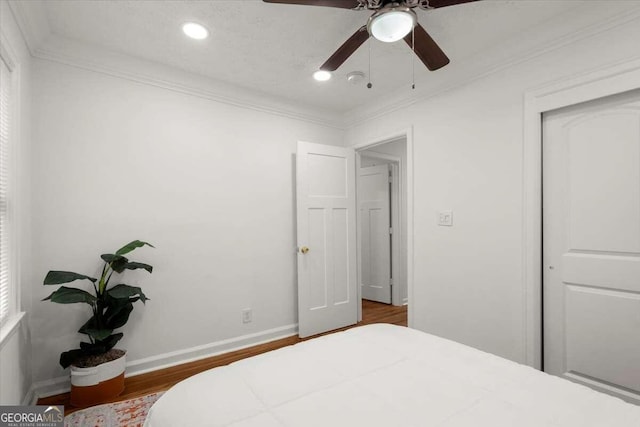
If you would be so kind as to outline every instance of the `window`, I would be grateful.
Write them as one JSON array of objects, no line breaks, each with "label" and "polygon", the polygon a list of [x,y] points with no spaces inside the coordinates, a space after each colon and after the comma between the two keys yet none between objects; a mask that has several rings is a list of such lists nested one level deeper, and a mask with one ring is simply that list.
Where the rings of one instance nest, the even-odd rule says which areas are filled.
[{"label": "window", "polygon": [[12,100],[12,82],[11,67],[6,63],[4,57],[0,54],[0,325],[4,324],[14,308],[13,302],[15,298],[11,282],[10,230],[9,169],[11,165],[10,158],[11,153],[10,146],[13,105]]}]

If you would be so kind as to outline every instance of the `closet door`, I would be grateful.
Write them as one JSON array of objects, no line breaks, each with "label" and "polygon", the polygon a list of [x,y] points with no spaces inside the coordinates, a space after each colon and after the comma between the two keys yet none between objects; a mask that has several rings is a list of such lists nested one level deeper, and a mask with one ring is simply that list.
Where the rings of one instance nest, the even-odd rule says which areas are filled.
[{"label": "closet door", "polygon": [[640,95],[636,92],[563,109],[545,115],[543,119],[543,269],[544,369],[548,372],[583,384],[640,404]]}]

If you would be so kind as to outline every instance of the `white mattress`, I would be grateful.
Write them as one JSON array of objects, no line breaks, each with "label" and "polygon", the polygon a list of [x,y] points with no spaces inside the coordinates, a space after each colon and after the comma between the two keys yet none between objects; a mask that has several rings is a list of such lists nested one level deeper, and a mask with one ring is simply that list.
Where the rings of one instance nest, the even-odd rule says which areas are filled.
[{"label": "white mattress", "polygon": [[247,427],[337,427],[341,426],[428,427],[540,427],[544,426],[599,427],[640,427],[640,407],[626,403],[621,400],[487,353],[412,329],[384,324],[377,324],[356,328],[304,342],[198,374],[176,385],[162,396],[150,410],[145,427],[220,426]]}]

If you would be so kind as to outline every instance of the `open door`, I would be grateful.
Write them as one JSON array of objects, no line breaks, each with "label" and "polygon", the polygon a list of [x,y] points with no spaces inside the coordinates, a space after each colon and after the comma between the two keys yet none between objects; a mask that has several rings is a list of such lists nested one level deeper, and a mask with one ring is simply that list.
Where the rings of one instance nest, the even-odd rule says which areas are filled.
[{"label": "open door", "polygon": [[361,264],[360,277],[360,283],[363,299],[391,304],[391,236],[390,191],[390,173],[389,164],[384,164],[360,168],[358,172],[359,179],[358,186],[358,203],[360,211]]},{"label": "open door", "polygon": [[297,152],[297,180],[296,184],[297,206],[298,278],[298,309],[299,337],[305,337],[357,323],[357,303],[356,218],[355,154],[352,149],[303,142],[299,142]]}]

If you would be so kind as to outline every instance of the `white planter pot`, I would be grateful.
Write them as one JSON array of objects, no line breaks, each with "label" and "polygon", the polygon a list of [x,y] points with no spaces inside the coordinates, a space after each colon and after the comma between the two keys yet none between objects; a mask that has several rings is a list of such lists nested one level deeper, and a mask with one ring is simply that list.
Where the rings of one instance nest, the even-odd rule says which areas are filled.
[{"label": "white planter pot", "polygon": [[73,406],[89,406],[104,402],[121,394],[124,388],[124,374],[126,366],[126,355],[115,360],[104,363],[95,367],[82,368],[73,366],[70,367],[71,383],[71,397],[70,401]]}]

